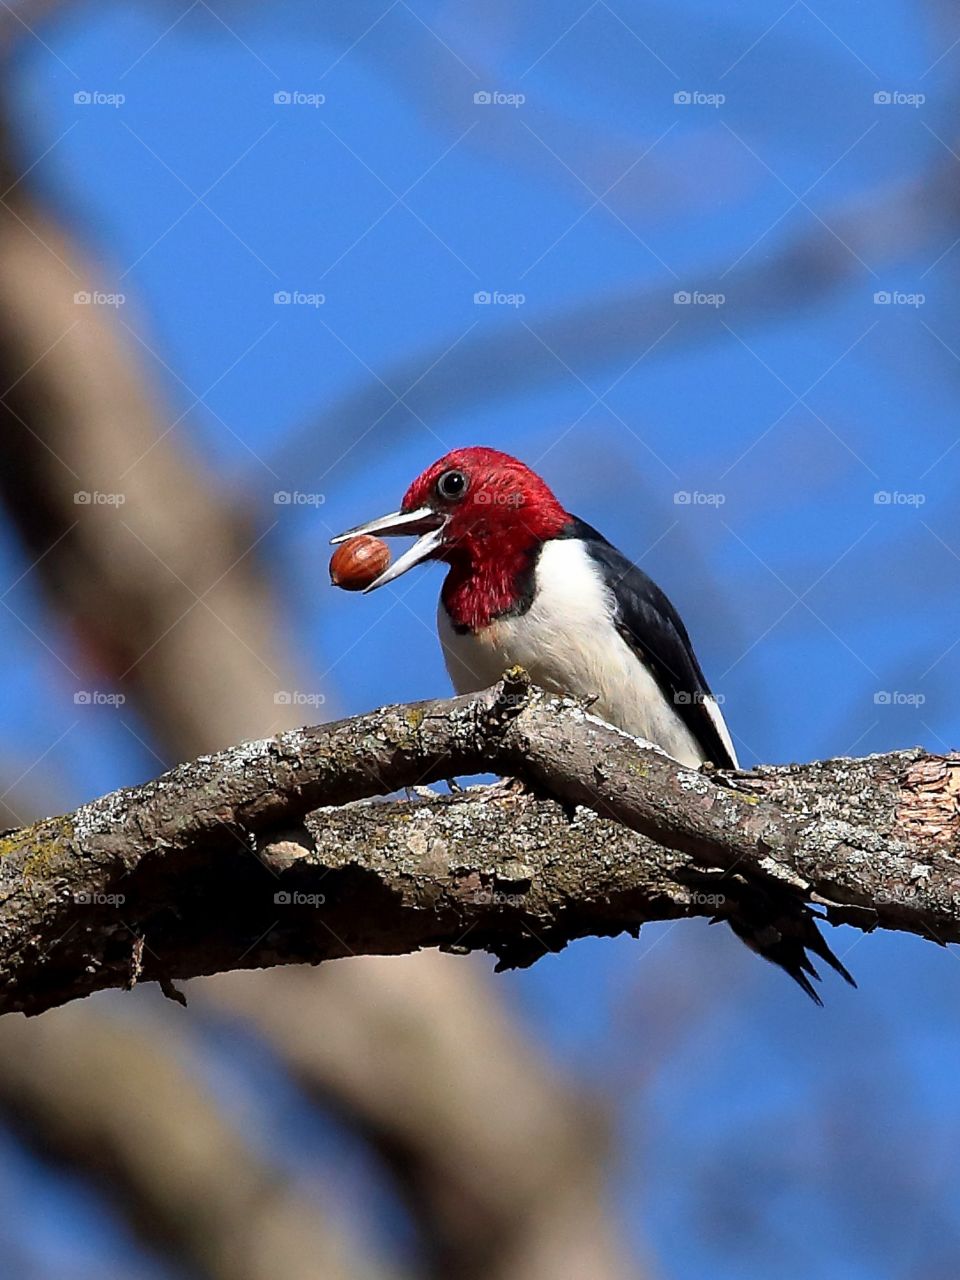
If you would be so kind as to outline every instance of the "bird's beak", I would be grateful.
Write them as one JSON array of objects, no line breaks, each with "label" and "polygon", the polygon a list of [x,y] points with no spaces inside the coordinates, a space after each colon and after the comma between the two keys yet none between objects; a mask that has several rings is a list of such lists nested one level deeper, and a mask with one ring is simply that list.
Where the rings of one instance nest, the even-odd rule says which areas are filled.
[{"label": "bird's beak", "polygon": [[444,528],[449,517],[436,512],[425,506],[410,512],[395,512],[351,529],[331,539],[331,544],[338,544],[361,535],[395,536],[420,535],[415,543],[365,588],[364,594],[396,579],[415,565],[432,557],[442,544]]}]

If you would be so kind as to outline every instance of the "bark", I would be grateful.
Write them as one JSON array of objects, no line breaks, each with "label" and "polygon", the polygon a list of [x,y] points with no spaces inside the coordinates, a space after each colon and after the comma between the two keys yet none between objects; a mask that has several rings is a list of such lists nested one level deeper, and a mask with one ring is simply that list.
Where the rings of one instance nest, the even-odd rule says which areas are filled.
[{"label": "bark", "polygon": [[[678,765],[654,746],[615,730],[573,703],[532,688],[519,670],[479,695],[383,709],[338,723],[288,732],[180,766],[150,783],[113,793],[70,814],[6,834],[0,842],[0,891],[5,902],[0,945],[0,1009],[34,1013],[98,989],[216,972],[364,954],[400,954],[431,946],[450,951],[487,950],[505,967],[527,964],[581,936],[636,932],[644,921],[698,914],[740,919],[811,901],[823,904],[831,921],[908,930],[943,942],[960,940],[960,891],[956,855],[960,756],[930,756],[920,751],[726,773],[697,772]],[[356,802],[403,787],[488,770],[512,774],[538,789],[525,797],[496,787],[444,797],[370,804]]]}]

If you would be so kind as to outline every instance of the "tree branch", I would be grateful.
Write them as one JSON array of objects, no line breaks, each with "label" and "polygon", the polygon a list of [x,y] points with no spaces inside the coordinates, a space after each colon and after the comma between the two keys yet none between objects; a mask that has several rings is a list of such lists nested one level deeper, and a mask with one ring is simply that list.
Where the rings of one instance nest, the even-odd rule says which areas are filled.
[{"label": "tree branch", "polygon": [[[619,732],[573,703],[532,688],[519,670],[493,688],[471,696],[387,708],[337,723],[289,732],[187,763],[142,786],[116,792],[63,816],[0,837],[0,1009],[34,1013],[98,989],[216,972],[361,954],[397,954],[425,947],[490,951],[504,967],[526,964],[580,936],[636,931],[647,920],[699,914],[726,917],[743,937],[772,917],[815,950],[808,902],[821,903],[831,921],[908,930],[943,942],[960,940],[959,756],[929,756],[919,750],[738,773],[706,773],[682,767],[653,746]],[[536,789],[536,796],[483,788],[417,802],[356,803],[404,787],[487,770],[519,777]]]}]

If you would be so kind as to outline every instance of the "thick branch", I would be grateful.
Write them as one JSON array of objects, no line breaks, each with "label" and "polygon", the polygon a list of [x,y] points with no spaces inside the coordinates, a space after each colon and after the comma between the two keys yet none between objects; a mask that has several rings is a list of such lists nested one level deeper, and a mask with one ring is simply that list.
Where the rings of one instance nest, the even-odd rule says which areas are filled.
[{"label": "thick branch", "polygon": [[[506,965],[525,963],[580,936],[634,931],[645,920],[690,914],[747,915],[758,894],[773,901],[808,899],[826,904],[833,920],[907,930],[945,942],[960,939],[960,884],[957,857],[960,756],[933,757],[918,751],[712,776],[682,767],[654,747],[618,732],[571,702],[543,694],[517,673],[478,695],[383,709],[351,720],[290,732],[183,765],[150,783],[111,794],[70,815],[7,834],[0,842],[0,889],[4,903],[0,947],[0,1009],[35,1012],[103,987],[355,954],[394,954],[426,947],[491,951]],[[486,790],[419,803],[351,804],[404,786],[490,770],[518,776],[562,803]]]}]

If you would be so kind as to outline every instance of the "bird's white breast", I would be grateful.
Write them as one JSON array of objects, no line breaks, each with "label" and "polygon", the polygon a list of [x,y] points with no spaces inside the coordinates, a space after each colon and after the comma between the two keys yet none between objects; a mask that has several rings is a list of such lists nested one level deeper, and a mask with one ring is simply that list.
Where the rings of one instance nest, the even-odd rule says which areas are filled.
[{"label": "bird's white breast", "polygon": [[491,685],[512,665],[525,667],[535,684],[555,693],[593,699],[592,712],[626,731],[654,742],[683,764],[698,765],[705,759],[700,747],[641,659],[627,644],[614,626],[615,601],[599,570],[578,539],[557,539],[544,544],[536,569],[535,594],[530,608],[520,616],[500,618],[478,633],[457,634],[441,601],[438,614],[438,629],[448,671],[457,693],[471,692]]}]

